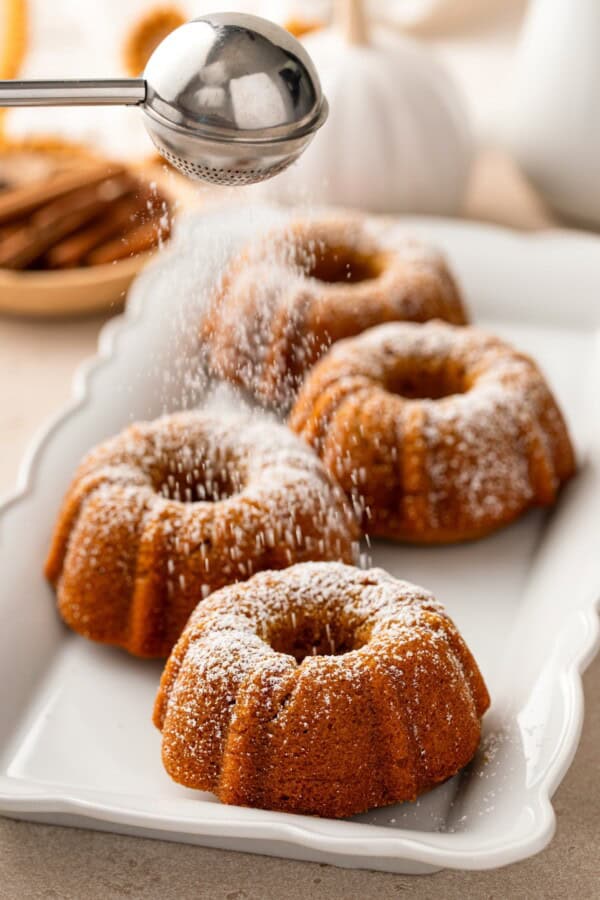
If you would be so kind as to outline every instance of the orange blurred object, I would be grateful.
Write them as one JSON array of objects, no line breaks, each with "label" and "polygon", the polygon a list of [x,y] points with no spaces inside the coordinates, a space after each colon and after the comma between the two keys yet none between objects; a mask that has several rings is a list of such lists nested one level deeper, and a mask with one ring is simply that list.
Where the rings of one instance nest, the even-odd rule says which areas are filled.
[{"label": "orange blurred object", "polygon": [[296,38],[300,38],[312,32],[319,30],[324,27],[326,23],[320,20],[312,19],[306,19],[294,16],[290,18],[284,23],[284,27]]},{"label": "orange blurred object", "polygon": [[137,77],[144,69],[152,53],[167,35],[186,22],[187,17],[180,9],[174,6],[165,6],[152,9],[140,18],[132,28],[126,40],[123,50],[124,64],[127,71],[132,77]]},{"label": "orange blurred object", "polygon": [[[12,79],[18,76],[25,55],[27,42],[27,17],[26,0],[0,0],[0,79]],[[3,121],[6,114],[6,110],[0,110],[0,132],[2,129]]]}]

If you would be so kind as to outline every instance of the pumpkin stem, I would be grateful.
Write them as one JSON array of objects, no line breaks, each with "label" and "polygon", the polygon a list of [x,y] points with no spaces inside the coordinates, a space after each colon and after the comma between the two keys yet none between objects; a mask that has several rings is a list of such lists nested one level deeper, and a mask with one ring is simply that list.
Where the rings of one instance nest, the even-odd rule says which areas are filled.
[{"label": "pumpkin stem", "polygon": [[347,42],[352,45],[367,45],[369,41],[367,18],[363,0],[336,0],[335,11],[335,20],[342,32]]}]

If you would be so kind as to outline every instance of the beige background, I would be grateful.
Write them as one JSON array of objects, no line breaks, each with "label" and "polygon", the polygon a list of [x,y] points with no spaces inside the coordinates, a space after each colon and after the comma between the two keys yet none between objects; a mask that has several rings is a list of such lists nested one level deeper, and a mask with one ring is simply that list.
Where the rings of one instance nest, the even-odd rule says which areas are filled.
[{"label": "beige background", "polygon": [[[554,798],[559,827],[553,843],[540,855],[505,869],[482,873],[444,872],[428,877],[408,877],[342,869],[72,829],[41,826],[0,819],[0,899],[9,898],[148,898],[206,898],[237,900],[256,898],[346,898],[375,896],[382,900],[408,895],[417,898],[543,898],[600,897],[600,765],[600,657],[584,676],[586,718],[581,743],[572,767]],[[102,319],[50,322],[0,319],[0,495],[14,487],[19,459],[36,429],[69,398],[72,373],[79,361],[93,354]],[[470,217],[500,222],[522,228],[537,228],[554,224],[551,216],[507,161],[488,154],[479,161],[467,210]]]}]

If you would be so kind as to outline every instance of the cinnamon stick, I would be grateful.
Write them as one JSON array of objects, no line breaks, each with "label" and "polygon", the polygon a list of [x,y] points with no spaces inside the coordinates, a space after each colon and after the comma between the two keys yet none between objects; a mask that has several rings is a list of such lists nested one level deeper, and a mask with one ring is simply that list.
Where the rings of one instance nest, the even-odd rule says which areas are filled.
[{"label": "cinnamon stick", "polygon": [[136,226],[121,236],[105,243],[95,249],[86,257],[85,262],[90,265],[97,265],[110,263],[151,250],[170,235],[170,221],[168,216],[161,216]]},{"label": "cinnamon stick", "polygon": [[102,219],[93,222],[80,231],[61,240],[50,249],[44,259],[44,263],[50,268],[71,268],[81,265],[86,257],[93,249],[138,223],[139,219],[146,210],[149,197],[149,191],[143,189],[140,193],[129,195],[115,202]]},{"label": "cinnamon stick", "polygon": [[0,224],[21,218],[60,197],[69,193],[93,186],[112,177],[123,175],[125,171],[124,166],[114,163],[104,163],[85,166],[74,171],[61,172],[50,178],[46,177],[31,183],[3,191],[0,195]]},{"label": "cinnamon stick", "polygon": [[3,241],[0,247],[0,267],[19,269],[24,268],[42,255],[64,237],[72,233],[98,216],[119,198],[132,191],[135,185],[135,180],[125,173],[84,188],[75,190],[50,202],[33,215],[28,222]]}]

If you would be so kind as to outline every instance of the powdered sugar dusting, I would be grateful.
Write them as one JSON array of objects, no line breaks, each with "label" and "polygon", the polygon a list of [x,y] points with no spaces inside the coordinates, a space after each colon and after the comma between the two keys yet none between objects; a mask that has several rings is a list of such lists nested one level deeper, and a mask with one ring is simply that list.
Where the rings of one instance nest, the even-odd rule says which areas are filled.
[{"label": "powdered sugar dusting", "polygon": [[534,363],[498,339],[473,328],[457,328],[438,321],[424,324],[399,323],[385,324],[335,345],[307,379],[290,419],[293,428],[311,442],[348,492],[365,508],[366,530],[417,539],[420,533],[429,540],[475,536],[511,519],[532,504],[552,501],[561,479],[572,472],[572,454],[563,422],[544,380]]},{"label": "powdered sugar dusting", "polygon": [[[269,772],[293,786],[292,808],[339,814],[409,798],[452,774],[472,756],[479,734],[479,718],[487,704],[484,687],[479,701],[474,696],[470,685],[482,682],[445,610],[428,591],[376,569],[362,570],[337,563],[302,563],[280,572],[262,572],[245,582],[219,590],[196,609],[167,666],[157,704],[157,724],[163,729],[163,750],[170,773],[181,783],[207,787],[228,799],[227,778],[261,784]],[[349,748],[337,744],[339,728],[358,744],[356,779],[365,781],[356,800],[354,779],[345,784],[344,758]],[[371,753],[379,741],[383,749],[382,774],[373,776]],[[324,804],[307,799],[316,785],[334,797]],[[261,756],[254,760],[252,748],[262,748]],[[271,758],[269,746],[280,748]],[[388,776],[396,787],[385,787]],[[256,795],[265,802],[261,787]]]},{"label": "powdered sugar dusting", "polygon": [[[93,637],[93,629],[87,629],[87,606],[99,608],[93,587],[101,570],[107,593],[111,586],[119,593],[114,605],[130,607],[132,619],[122,621],[111,641],[131,646],[134,632],[137,651],[149,655],[167,654],[193,608],[215,588],[248,578],[261,569],[276,569],[307,559],[353,560],[357,554],[358,525],[353,511],[341,490],[309,447],[285,427],[263,416],[220,411],[182,412],[150,422],[137,423],[95,449],[83,460],[67,499],[64,515],[71,516],[73,499],[83,497],[76,520],[72,522],[58,597],[68,598],[69,621]],[[60,519],[57,534],[64,533]],[[160,609],[160,623],[153,621]]]},{"label": "powdered sugar dusting", "polygon": [[328,214],[290,222],[256,240],[231,261],[223,274],[201,327],[209,371],[238,385],[264,403],[281,409],[288,408],[308,368],[337,340],[384,321],[395,320],[424,321],[435,316],[460,323],[466,319],[456,287],[439,253],[401,234],[382,221],[356,215]]}]

